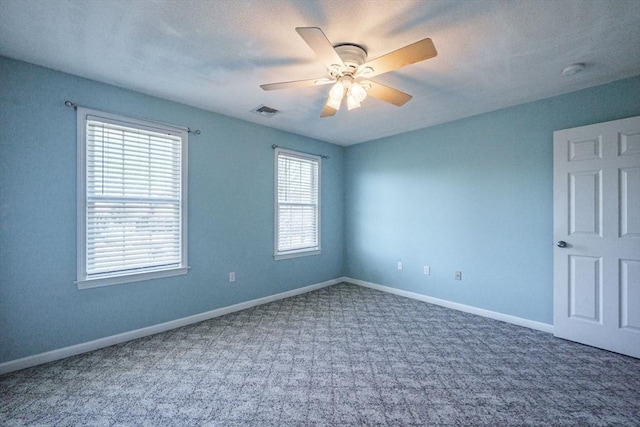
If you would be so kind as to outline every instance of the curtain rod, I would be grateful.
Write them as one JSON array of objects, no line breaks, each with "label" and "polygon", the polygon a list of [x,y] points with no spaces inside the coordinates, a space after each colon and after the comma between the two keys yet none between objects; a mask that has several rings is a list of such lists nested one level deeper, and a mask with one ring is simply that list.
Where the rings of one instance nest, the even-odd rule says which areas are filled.
[{"label": "curtain rod", "polygon": [[[154,122],[162,125],[166,125],[179,128],[186,129],[188,133],[192,133],[196,135],[200,135],[201,131],[197,129],[193,130],[191,128],[177,125],[159,122]],[[83,107],[78,105],[78,104],[68,100],[64,102],[65,106],[74,108],[76,111],[78,107]],[[140,120],[144,120],[148,122],[154,120],[142,119]]]},{"label": "curtain rod", "polygon": [[324,155],[297,150],[284,147],[273,144],[272,147],[272,149],[281,148],[293,151],[296,151],[300,153],[312,155],[320,157],[324,159],[328,159],[330,157],[326,155]]}]

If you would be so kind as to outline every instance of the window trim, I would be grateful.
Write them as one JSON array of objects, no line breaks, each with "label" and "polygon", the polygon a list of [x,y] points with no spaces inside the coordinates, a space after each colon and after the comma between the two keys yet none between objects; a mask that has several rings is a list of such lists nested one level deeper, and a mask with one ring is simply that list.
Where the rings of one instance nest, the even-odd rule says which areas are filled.
[{"label": "window trim", "polygon": [[[288,259],[306,256],[317,255],[321,253],[321,172],[322,166],[321,157],[319,156],[279,147],[274,148],[274,260],[279,260]],[[317,247],[300,249],[279,252],[278,247],[279,231],[278,177],[278,159],[280,153],[294,157],[317,162],[318,174],[317,181],[317,190],[318,194],[317,209],[318,214],[317,223]]]},{"label": "window trim", "polygon": [[[76,282],[78,289],[84,289],[128,283],[153,279],[187,274],[189,268],[187,263],[188,235],[187,223],[188,215],[188,185],[188,129],[172,125],[140,119],[133,118],[77,106],[77,278]],[[86,159],[87,147],[87,123],[89,115],[93,118],[102,119],[107,123],[114,123],[137,128],[180,136],[182,140],[181,157],[181,193],[180,197],[181,253],[179,266],[155,268],[149,268],[142,272],[137,272],[105,274],[98,277],[87,277],[86,270],[87,243],[86,239],[87,203],[87,163]]]}]

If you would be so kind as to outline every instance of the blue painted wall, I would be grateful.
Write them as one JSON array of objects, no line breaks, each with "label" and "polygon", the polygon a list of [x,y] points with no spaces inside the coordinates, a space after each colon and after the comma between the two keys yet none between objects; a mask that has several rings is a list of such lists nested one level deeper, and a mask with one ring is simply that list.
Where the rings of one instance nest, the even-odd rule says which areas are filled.
[{"label": "blue painted wall", "polygon": [[[168,101],[0,57],[0,363],[278,293],[342,276],[344,242],[343,147],[260,126]],[[78,291],[74,283],[76,271],[76,112],[63,104],[66,99],[81,105],[119,114],[187,126],[203,131],[200,136],[191,135],[189,141],[189,274],[184,276]],[[279,261],[273,261],[273,149],[274,144],[329,155],[330,159],[323,161],[322,178],[322,255]],[[236,284],[227,282],[229,271],[236,271]]]},{"label": "blue painted wall", "polygon": [[[359,279],[549,324],[553,323],[552,274],[552,153],[553,131],[632,116],[640,114],[640,76],[593,88],[518,106],[380,140],[348,147],[346,153],[346,248],[345,275]],[[463,281],[454,281],[454,269],[463,271]],[[423,275],[423,265],[431,266],[431,276]],[[404,261],[404,270],[398,271],[395,264],[400,260]]]},{"label": "blue painted wall", "polygon": [[[344,148],[20,62],[0,57],[0,363],[148,326],[343,276],[364,280],[551,324],[552,320],[552,131],[640,114],[640,76],[610,84],[367,143]],[[79,291],[74,284],[76,267],[76,113],[63,104],[67,99],[95,109],[202,129],[202,135],[189,137],[189,265],[189,275]],[[273,262],[273,144],[330,155],[322,169],[322,255]],[[453,281],[453,270],[463,270],[463,282]],[[227,284],[229,271],[236,271],[237,283]],[[422,265],[431,265],[431,276],[422,275]],[[405,263],[402,272],[395,269],[398,259]]]}]

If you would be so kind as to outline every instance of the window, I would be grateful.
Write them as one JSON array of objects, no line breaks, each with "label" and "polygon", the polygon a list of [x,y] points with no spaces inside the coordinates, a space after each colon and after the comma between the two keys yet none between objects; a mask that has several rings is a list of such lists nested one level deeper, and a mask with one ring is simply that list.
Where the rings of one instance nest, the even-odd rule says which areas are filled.
[{"label": "window", "polygon": [[320,157],[283,149],[275,148],[275,155],[276,180],[275,187],[276,212],[275,217],[275,259],[281,259],[320,253]]},{"label": "window", "polygon": [[183,274],[187,272],[186,212],[187,202],[186,180],[187,174],[187,130],[167,125],[131,119],[78,107],[78,288],[88,288]]}]

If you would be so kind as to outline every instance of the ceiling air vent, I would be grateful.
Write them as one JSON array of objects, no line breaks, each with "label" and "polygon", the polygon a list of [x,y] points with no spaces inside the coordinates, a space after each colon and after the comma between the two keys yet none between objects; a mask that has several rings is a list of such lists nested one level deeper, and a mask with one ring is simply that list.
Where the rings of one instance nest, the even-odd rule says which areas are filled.
[{"label": "ceiling air vent", "polygon": [[263,105],[261,105],[255,109],[250,111],[258,115],[265,117],[272,117],[279,113],[279,110]]}]

